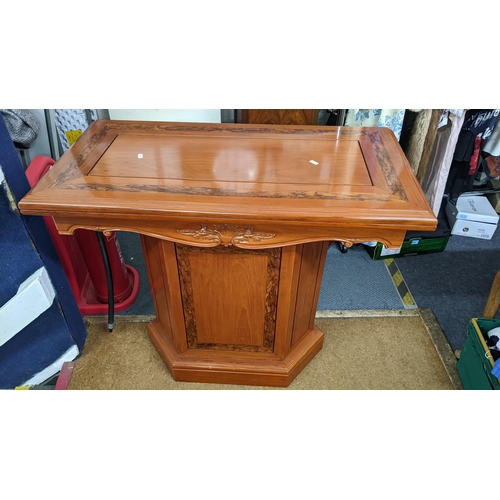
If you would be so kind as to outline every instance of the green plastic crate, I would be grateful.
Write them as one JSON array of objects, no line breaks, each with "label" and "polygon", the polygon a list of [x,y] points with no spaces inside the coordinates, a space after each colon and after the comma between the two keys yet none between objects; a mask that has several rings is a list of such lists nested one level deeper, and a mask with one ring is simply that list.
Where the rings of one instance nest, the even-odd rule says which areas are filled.
[{"label": "green plastic crate", "polygon": [[365,248],[374,260],[379,260],[381,259],[398,257],[402,256],[444,251],[448,243],[450,236],[438,238],[413,238],[404,241],[402,246],[399,252],[382,255],[385,247],[380,243],[373,247],[367,246]]},{"label": "green plastic crate", "polygon": [[500,390],[500,382],[491,372],[494,362],[483,335],[492,329],[500,326],[500,320],[489,319],[485,318],[475,318],[470,321],[467,330],[467,339],[463,350],[457,363],[457,369],[461,379],[464,389],[471,390]]}]

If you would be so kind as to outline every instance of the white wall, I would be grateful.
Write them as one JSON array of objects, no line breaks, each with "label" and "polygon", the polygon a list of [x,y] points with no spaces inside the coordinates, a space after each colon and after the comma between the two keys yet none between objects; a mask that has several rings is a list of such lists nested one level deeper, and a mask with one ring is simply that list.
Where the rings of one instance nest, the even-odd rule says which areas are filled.
[{"label": "white wall", "polygon": [[169,110],[159,109],[109,109],[110,119],[115,120],[133,120],[156,121],[181,122],[221,123],[221,109],[191,109],[177,110],[173,109]]}]

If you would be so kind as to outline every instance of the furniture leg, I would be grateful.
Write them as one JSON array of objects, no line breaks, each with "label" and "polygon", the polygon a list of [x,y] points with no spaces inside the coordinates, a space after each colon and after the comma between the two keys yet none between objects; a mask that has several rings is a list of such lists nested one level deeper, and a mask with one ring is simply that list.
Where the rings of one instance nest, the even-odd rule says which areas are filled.
[{"label": "furniture leg", "polygon": [[487,301],[483,314],[483,317],[488,318],[494,318],[496,315],[500,307],[500,271],[498,271],[494,279]]}]

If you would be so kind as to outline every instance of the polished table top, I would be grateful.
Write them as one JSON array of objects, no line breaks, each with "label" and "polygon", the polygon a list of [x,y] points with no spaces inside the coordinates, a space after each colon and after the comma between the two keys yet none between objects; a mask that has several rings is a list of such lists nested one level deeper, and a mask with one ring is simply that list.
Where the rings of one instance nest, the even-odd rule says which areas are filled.
[{"label": "polished table top", "polygon": [[[19,204],[24,215],[53,215],[61,232],[70,232],[70,220],[89,227],[102,220],[106,229],[144,229],[147,233],[163,237],[170,235],[153,228],[159,221],[172,223],[178,236],[184,223],[250,224],[254,226],[287,228],[296,235],[300,228],[321,228],[321,238],[327,237],[329,228],[345,228],[351,230],[354,242],[370,234],[354,237],[353,229],[373,227],[393,231],[419,230],[432,231],[437,225],[436,219],[392,131],[385,128],[179,123],[120,121],[95,121]],[[135,226],[117,227],[132,218]],[[394,246],[398,237],[386,243]]]}]

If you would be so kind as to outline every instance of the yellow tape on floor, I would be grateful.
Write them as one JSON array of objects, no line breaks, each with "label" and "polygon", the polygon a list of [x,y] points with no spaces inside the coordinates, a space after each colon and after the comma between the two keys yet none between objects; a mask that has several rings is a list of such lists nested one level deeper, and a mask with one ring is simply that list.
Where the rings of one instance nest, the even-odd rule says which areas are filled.
[{"label": "yellow tape on floor", "polygon": [[384,263],[385,263],[405,308],[416,308],[417,306],[397,265],[394,259],[384,259]]}]

